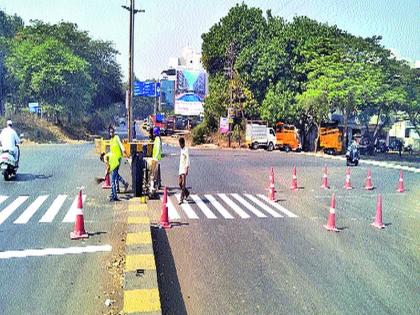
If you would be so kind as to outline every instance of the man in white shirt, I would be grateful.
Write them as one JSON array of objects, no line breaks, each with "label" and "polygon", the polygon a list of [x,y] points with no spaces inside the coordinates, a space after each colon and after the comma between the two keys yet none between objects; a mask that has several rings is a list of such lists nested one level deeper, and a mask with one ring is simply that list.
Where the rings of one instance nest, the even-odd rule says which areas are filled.
[{"label": "man in white shirt", "polygon": [[20,140],[16,132],[12,127],[13,124],[11,120],[7,120],[7,127],[3,129],[1,133],[0,134],[0,145],[2,149],[3,150],[7,150],[12,153],[17,162],[19,161],[19,152],[17,146],[19,143],[20,145]]},{"label": "man in white shirt", "polygon": [[179,186],[181,190],[181,195],[180,199],[179,204],[183,203],[184,199],[187,199],[190,193],[186,187],[186,178],[188,174],[190,162],[189,159],[189,155],[188,150],[185,146],[185,140],[182,136],[179,140],[179,142],[181,149],[180,155],[179,174]]}]

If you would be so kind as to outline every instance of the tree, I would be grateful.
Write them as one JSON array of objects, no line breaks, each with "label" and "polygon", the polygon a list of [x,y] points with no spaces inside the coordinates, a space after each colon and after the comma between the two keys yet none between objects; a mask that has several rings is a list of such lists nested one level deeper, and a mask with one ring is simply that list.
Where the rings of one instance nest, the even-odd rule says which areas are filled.
[{"label": "tree", "polygon": [[233,45],[233,49],[237,54],[245,48],[253,45],[257,40],[266,30],[266,21],[263,16],[261,10],[256,8],[248,8],[247,4],[241,3],[230,9],[229,13],[218,22],[210,28],[209,32],[202,34],[202,61],[205,68],[211,77],[217,73],[222,73],[225,66],[227,57],[226,53],[228,50],[229,45]]},{"label": "tree", "polygon": [[19,94],[20,104],[26,104],[30,101],[37,100],[55,117],[57,122],[60,122],[60,116],[66,114],[69,119],[73,115],[80,118],[91,101],[92,90],[93,86],[86,61],[74,55],[70,49],[55,39],[49,38],[39,45],[27,39],[13,42],[10,53],[6,60],[6,65],[9,71],[19,83]]}]

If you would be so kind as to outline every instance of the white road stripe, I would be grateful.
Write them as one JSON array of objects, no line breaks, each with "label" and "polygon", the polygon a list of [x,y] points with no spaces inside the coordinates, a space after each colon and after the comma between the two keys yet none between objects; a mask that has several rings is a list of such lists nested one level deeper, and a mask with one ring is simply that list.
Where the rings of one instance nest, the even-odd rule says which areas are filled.
[{"label": "white road stripe", "polygon": [[299,217],[293,213],[277,203],[274,202],[270,200],[265,196],[261,194],[257,195],[271,205],[279,210],[285,214],[290,217]]},{"label": "white road stripe", "polygon": [[[74,200],[71,206],[62,222],[65,223],[75,223],[76,215],[78,211],[77,207],[78,199],[78,195]],[[82,198],[82,199],[84,205],[86,199],[86,195],[83,195]]]},{"label": "white road stripe", "polygon": [[282,217],[284,217],[272,209],[252,195],[248,194],[246,194],[244,195],[260,207],[266,211],[274,217],[277,218]]},{"label": "white road stripe", "polygon": [[168,212],[168,216],[170,220],[177,219],[181,219],[181,218],[173,204],[169,198],[168,198],[167,202]]},{"label": "white road stripe", "polygon": [[9,196],[1,196],[0,194],[0,204],[9,198],[7,197]]},{"label": "white road stripe", "polygon": [[221,199],[239,215],[239,216],[244,219],[249,218],[251,217],[245,212],[237,205],[230,199],[225,195],[227,194],[218,194]]},{"label": "white road stripe", "polygon": [[230,194],[243,205],[249,210],[253,213],[258,217],[262,218],[267,216],[257,209],[243,198],[240,195],[236,194]]},{"label": "white road stripe", "polygon": [[204,195],[205,198],[211,202],[211,203],[222,216],[227,219],[233,219],[235,218],[211,195]]},{"label": "white road stripe", "polygon": [[197,205],[202,211],[208,219],[217,219],[217,217],[215,215],[201,199],[198,195],[191,195],[191,197]]},{"label": "white road stripe", "polygon": [[0,212],[0,224],[2,224],[9,216],[13,214],[14,211],[26,201],[29,197],[30,196],[20,196],[9,205]]},{"label": "white road stripe", "polygon": [[12,223],[17,224],[24,224],[28,223],[31,218],[41,206],[45,201],[48,197],[48,195],[41,195]]},{"label": "white road stripe", "polygon": [[[199,219],[199,218],[190,205],[184,201],[181,205],[182,208],[185,213],[189,219]],[[180,200],[180,194],[176,194],[176,198],[179,203]]]},{"label": "white road stripe", "polygon": [[75,247],[63,248],[55,248],[35,249],[31,249],[16,251],[10,251],[0,252],[0,260],[3,259],[19,258],[34,257],[51,256],[71,254],[93,253],[98,252],[109,252],[113,249],[111,245],[102,245],[98,246]]},{"label": "white road stripe", "polygon": [[67,197],[67,195],[58,195],[50,207],[43,216],[40,220],[39,222],[44,223],[48,223],[52,222],[62,206],[65,201]]}]

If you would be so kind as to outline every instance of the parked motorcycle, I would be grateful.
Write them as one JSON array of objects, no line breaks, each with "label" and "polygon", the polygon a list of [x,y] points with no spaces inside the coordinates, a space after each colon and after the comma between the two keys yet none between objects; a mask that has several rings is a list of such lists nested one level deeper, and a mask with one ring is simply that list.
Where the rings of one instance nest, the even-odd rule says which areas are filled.
[{"label": "parked motorcycle", "polygon": [[353,147],[351,146],[347,149],[346,156],[346,164],[347,166],[351,166],[352,165],[357,166],[359,161],[360,157],[359,151],[357,147]]},{"label": "parked motorcycle", "polygon": [[[16,176],[17,171],[18,167],[18,162],[15,158],[13,154],[8,150],[0,150],[1,153],[0,158],[0,168],[5,181],[9,181],[12,177]],[[19,151],[19,146],[18,148],[18,153]]]}]

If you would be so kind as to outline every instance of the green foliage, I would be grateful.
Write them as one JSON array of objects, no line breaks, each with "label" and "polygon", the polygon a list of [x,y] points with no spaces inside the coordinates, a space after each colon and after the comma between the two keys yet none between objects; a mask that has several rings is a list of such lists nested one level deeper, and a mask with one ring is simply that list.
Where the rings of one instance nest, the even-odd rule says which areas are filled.
[{"label": "green foliage", "polygon": [[[409,68],[405,62],[395,60],[389,51],[380,44],[381,36],[365,38],[355,36],[334,26],[318,22],[307,17],[296,17],[290,22],[274,16],[268,10],[265,18],[259,9],[250,8],[243,4],[232,8],[228,14],[203,35],[203,59],[205,67],[210,74],[210,95],[206,103],[209,107],[206,111],[205,120],[213,131],[218,123],[218,119],[230,105],[230,93],[238,89],[252,105],[247,108],[245,102],[239,107],[245,118],[261,118],[273,124],[279,120],[295,124],[303,130],[303,137],[326,120],[330,113],[336,112],[343,115],[345,135],[350,118],[358,117],[360,122],[370,127],[368,131],[374,139],[385,126],[389,125],[398,112],[404,111],[419,131],[419,73]],[[232,63],[235,69],[233,79],[224,75],[224,68]],[[228,48],[234,43],[234,59],[229,61]],[[371,124],[371,117],[377,117],[377,124],[372,131]],[[247,20],[252,20],[255,25],[244,30]],[[233,101],[233,107],[238,107],[237,103]]]},{"label": "green foliage", "polygon": [[227,61],[227,52],[230,45],[232,45],[235,56],[245,48],[253,45],[262,34],[265,33],[267,25],[260,9],[254,8],[249,8],[245,3],[235,5],[229,12],[228,15],[222,18],[219,22],[212,26],[209,32],[202,34],[203,43],[202,48],[202,61],[205,68],[211,76],[221,71],[222,73]]},{"label": "green foliage", "polygon": [[204,124],[206,123],[201,123],[194,128],[193,128],[191,132],[193,146],[194,145],[202,144],[206,142],[206,136],[207,136],[209,132],[207,126]]}]

